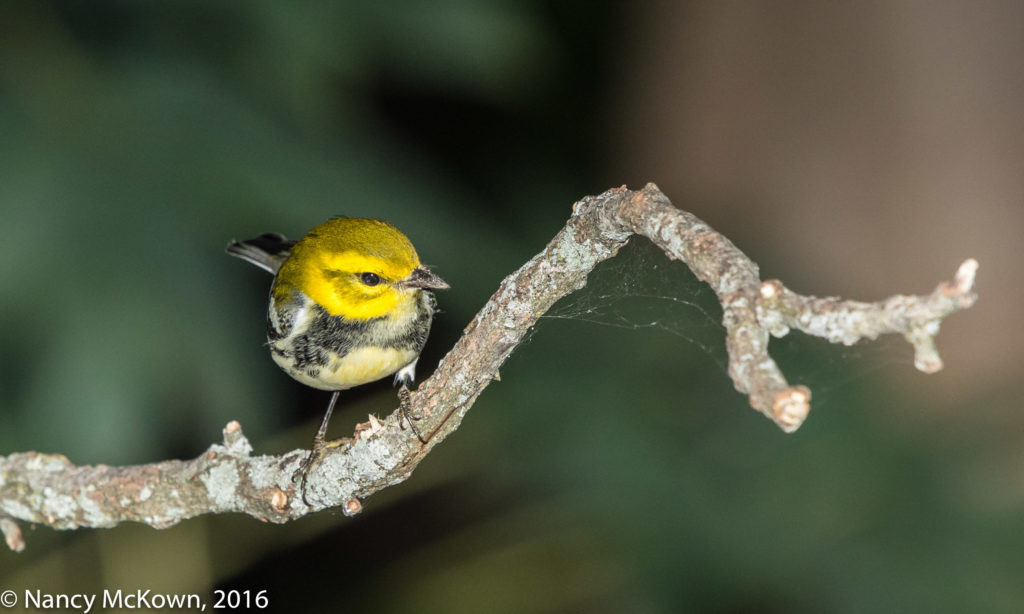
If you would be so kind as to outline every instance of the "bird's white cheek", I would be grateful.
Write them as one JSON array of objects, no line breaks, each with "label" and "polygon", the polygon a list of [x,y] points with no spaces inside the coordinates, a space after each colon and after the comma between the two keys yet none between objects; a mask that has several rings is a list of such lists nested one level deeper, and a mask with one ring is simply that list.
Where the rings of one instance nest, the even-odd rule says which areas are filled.
[{"label": "bird's white cheek", "polygon": [[[288,330],[286,340],[294,337],[307,331],[313,317],[310,300],[306,299],[298,309],[293,313],[290,329]],[[283,325],[281,318],[280,312],[276,307],[276,302],[272,296],[268,306],[268,317],[271,327],[280,335],[284,334]]]},{"label": "bird's white cheek", "polygon": [[307,330],[312,319],[311,301],[304,301],[302,305],[296,312],[291,336],[303,333]]}]

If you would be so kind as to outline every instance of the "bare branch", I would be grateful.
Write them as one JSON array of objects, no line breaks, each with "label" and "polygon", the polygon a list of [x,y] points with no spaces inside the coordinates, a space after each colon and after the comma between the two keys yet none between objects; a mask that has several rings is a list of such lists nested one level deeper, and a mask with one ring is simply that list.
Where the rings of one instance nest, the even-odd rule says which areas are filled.
[{"label": "bare branch", "polygon": [[76,466],[63,456],[28,452],[0,458],[0,526],[11,549],[19,550],[24,544],[14,518],[55,528],[110,527],[130,520],[161,528],[201,514],[238,512],[279,524],[327,507],[340,507],[348,516],[358,513],[366,496],[405,480],[432,449],[458,428],[465,414],[536,321],[559,299],[585,285],[588,273],[600,262],[615,255],[632,234],[646,236],[671,258],[684,261],[699,279],[709,284],[722,304],[730,375],[737,390],[749,396],[750,405],[790,433],[797,429],[809,413],[811,393],[805,386],[790,386],[768,352],[769,335],[782,336],[794,328],[844,345],[888,333],[901,333],[915,347],[917,368],[930,374],[943,366],[933,343],[943,317],[972,305],[976,260],[965,261],[952,284],[943,283],[928,297],[897,296],[874,304],[797,295],[776,280],[760,281],[758,267],[727,239],[694,216],[675,208],[656,186],[649,184],[640,192],[619,188],[577,202],[566,225],[541,252],[504,280],[433,374],[412,394],[411,408],[428,440],[425,445],[401,425],[397,410],[386,419],[359,425],[353,437],[334,442],[308,476],[308,505],[298,496],[293,478],[308,451],[294,450],[281,456],[255,456],[237,421],[224,428],[224,444],[215,444],[197,459],[124,467]]}]

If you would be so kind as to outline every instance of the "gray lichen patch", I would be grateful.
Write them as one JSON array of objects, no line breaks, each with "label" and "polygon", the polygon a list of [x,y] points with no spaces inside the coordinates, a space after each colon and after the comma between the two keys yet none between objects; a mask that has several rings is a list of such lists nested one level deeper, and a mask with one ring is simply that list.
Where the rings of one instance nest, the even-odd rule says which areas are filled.
[{"label": "gray lichen patch", "polygon": [[25,462],[26,469],[44,472],[60,472],[65,470],[73,465],[67,457],[57,454],[40,454],[32,453],[32,457]]},{"label": "gray lichen patch", "polygon": [[607,245],[587,239],[581,242],[576,240],[570,233],[560,233],[558,242],[553,245],[551,252],[552,259],[544,264],[548,266],[556,265],[563,270],[577,274],[581,272],[585,273],[590,271],[598,260],[602,260],[610,254],[611,250]]},{"label": "gray lichen patch", "polygon": [[33,522],[40,522],[42,519],[35,509],[28,506],[20,501],[13,499],[4,499],[0,501],[0,506],[11,516]]},{"label": "gray lichen patch", "polygon": [[211,467],[200,478],[206,488],[209,499],[213,502],[215,510],[221,511],[233,509],[237,495],[237,490],[240,483],[237,467],[232,462],[222,462]]},{"label": "gray lichen patch", "polygon": [[262,490],[279,485],[280,471],[277,469],[278,459],[273,459],[274,462],[269,463],[265,462],[255,462],[250,464],[250,470],[248,476],[250,482],[255,489]]},{"label": "gray lichen patch", "polygon": [[40,505],[40,509],[44,515],[57,518],[70,519],[77,513],[79,506],[74,498],[66,494],[60,493],[50,488],[43,489],[43,498]]}]

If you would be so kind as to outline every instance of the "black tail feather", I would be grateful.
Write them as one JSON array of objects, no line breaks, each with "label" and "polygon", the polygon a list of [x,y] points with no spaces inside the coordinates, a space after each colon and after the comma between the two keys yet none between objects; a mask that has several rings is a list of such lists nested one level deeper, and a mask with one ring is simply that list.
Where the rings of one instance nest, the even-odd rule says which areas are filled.
[{"label": "black tail feather", "polygon": [[243,241],[232,240],[226,247],[227,253],[249,262],[273,274],[277,273],[284,261],[288,258],[290,249],[295,243],[282,235],[274,233],[267,233],[258,237]]}]

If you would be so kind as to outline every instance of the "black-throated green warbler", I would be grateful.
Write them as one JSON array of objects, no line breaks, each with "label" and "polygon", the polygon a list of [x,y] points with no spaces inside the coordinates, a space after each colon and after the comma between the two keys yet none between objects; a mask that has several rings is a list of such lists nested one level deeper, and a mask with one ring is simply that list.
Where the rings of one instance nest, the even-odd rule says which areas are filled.
[{"label": "black-throated green warbler", "polygon": [[226,251],[274,274],[267,314],[267,337],[273,360],[294,379],[309,386],[333,392],[326,413],[314,439],[313,450],[303,469],[303,491],[306,472],[322,451],[328,423],[340,391],[395,374],[395,382],[402,385],[402,406],[413,432],[419,437],[407,412],[408,386],[414,378],[416,363],[428,335],[434,311],[434,298],[429,290],[449,288],[448,284],[422,264],[410,240],[392,225],[382,220],[341,217],[320,224],[298,241],[290,241],[280,234],[265,234],[252,240],[230,242]]}]

